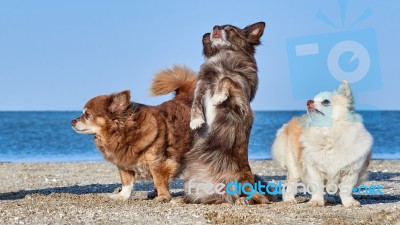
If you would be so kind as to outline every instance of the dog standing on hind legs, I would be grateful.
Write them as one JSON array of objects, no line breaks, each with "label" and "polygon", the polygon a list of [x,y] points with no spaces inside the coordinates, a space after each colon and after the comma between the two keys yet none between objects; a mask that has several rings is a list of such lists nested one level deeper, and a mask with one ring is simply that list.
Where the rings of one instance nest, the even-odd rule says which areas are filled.
[{"label": "dog standing on hind legs", "polygon": [[194,147],[186,154],[184,175],[185,189],[185,196],[174,200],[178,202],[211,204],[220,203],[253,204],[266,203],[270,201],[266,196],[256,192],[249,201],[243,194],[236,194],[232,195],[207,192],[198,188],[191,190],[192,186],[197,187],[208,184],[214,187],[220,184],[227,184],[234,181],[253,184],[260,179],[252,173],[248,160],[248,147],[250,134],[253,122],[253,113],[250,106],[250,102],[254,97],[258,86],[257,65],[254,56],[256,46],[260,44],[260,40],[266,23],[260,22],[248,26],[243,29],[230,25],[214,26],[212,32],[203,35],[203,53],[206,59],[200,70],[191,111],[191,117],[190,128],[196,131]]}]

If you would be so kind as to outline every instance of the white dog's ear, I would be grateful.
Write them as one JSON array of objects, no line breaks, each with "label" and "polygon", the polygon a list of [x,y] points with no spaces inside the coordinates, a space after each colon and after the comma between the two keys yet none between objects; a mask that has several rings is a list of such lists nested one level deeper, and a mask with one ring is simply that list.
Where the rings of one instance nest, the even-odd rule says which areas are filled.
[{"label": "white dog's ear", "polygon": [[336,92],[341,95],[347,98],[348,102],[348,105],[349,111],[354,111],[354,100],[351,88],[350,87],[348,81],[344,80],[339,87]]}]

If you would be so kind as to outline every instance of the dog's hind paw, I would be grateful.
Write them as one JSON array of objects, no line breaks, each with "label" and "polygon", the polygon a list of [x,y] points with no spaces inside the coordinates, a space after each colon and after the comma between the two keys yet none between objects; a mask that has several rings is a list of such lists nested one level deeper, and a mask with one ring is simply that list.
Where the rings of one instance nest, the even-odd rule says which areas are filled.
[{"label": "dog's hind paw", "polygon": [[311,200],[306,204],[311,207],[315,207],[324,206],[325,203],[324,200]]},{"label": "dog's hind paw", "polygon": [[250,201],[250,204],[268,204],[272,203],[267,197],[259,193],[258,193],[254,195],[253,195]]},{"label": "dog's hind paw", "polygon": [[354,199],[350,199],[352,200],[344,201],[342,199],[342,204],[346,207],[361,207],[361,206],[360,202]]},{"label": "dog's hind paw", "polygon": [[171,200],[171,196],[158,196],[154,198],[154,201],[161,203],[166,203],[170,201]]},{"label": "dog's hind paw", "polygon": [[205,120],[204,119],[200,117],[201,118],[195,118],[191,120],[190,124],[190,128],[193,130],[200,128],[205,122]]},{"label": "dog's hind paw", "polygon": [[185,197],[183,196],[178,196],[180,197],[175,197],[171,199],[170,203],[177,204],[182,204],[186,203]]}]

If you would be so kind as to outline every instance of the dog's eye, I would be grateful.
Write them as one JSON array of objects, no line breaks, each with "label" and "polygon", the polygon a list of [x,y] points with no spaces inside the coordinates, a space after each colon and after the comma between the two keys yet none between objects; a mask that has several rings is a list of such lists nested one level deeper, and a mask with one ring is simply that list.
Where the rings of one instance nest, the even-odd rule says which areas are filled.
[{"label": "dog's eye", "polygon": [[325,105],[329,105],[330,103],[330,101],[326,99],[323,101],[322,100],[322,104]]},{"label": "dog's eye", "polygon": [[93,116],[87,113],[85,113],[85,118],[89,120],[93,118]]},{"label": "dog's eye", "polygon": [[227,27],[225,30],[231,35],[232,35],[236,34],[236,30],[235,29],[231,27]]}]

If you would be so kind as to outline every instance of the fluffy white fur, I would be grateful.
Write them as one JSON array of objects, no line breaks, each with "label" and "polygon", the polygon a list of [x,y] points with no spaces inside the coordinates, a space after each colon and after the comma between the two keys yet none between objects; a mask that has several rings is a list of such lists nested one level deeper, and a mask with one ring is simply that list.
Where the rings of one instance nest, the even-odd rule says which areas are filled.
[{"label": "fluffy white fur", "polygon": [[206,121],[202,118],[196,118],[192,120],[191,120],[190,124],[190,128],[193,130],[194,130],[201,127],[205,122]]},{"label": "fluffy white fur", "polygon": [[[210,39],[211,41],[212,46],[230,46],[231,44],[230,42],[226,40],[226,34],[225,30],[221,30],[220,33],[221,31],[221,38],[215,38],[211,37],[214,35],[211,35]],[[211,34],[213,34],[214,31],[211,31]]]},{"label": "fluffy white fur", "polygon": [[212,123],[213,123],[216,116],[216,108],[214,103],[213,98],[211,95],[210,90],[207,90],[205,95],[204,98],[204,104],[206,116],[206,120],[207,124],[211,127]]},{"label": "fluffy white fur", "polygon": [[130,198],[133,188],[133,183],[125,186],[122,186],[122,190],[118,193],[114,193],[110,195],[111,198],[117,200],[128,200]]},{"label": "fluffy white fur", "polygon": [[[373,142],[373,138],[365,128],[362,122],[361,116],[352,111],[354,107],[350,88],[347,82],[343,82],[338,91],[331,93],[331,97],[330,106],[324,106],[320,104],[324,99],[318,97],[314,98],[316,108],[331,118],[324,118],[319,113],[319,118],[314,117],[312,111],[300,118],[295,118],[281,128],[278,132],[272,147],[272,153],[273,157],[287,172],[287,182],[292,188],[283,192],[283,200],[287,202],[296,203],[293,187],[300,181],[306,184],[311,184],[321,186],[329,184],[336,184],[339,188],[343,187],[339,194],[343,205],[347,207],[356,206],[360,206],[360,203],[353,198],[351,190],[361,183],[366,174],[371,155],[371,150]],[[314,190],[311,199],[308,204],[312,206],[320,206],[324,205],[324,189],[320,188],[318,192]],[[331,126],[326,127],[320,126],[313,126],[314,122],[319,119],[331,119]]]}]

